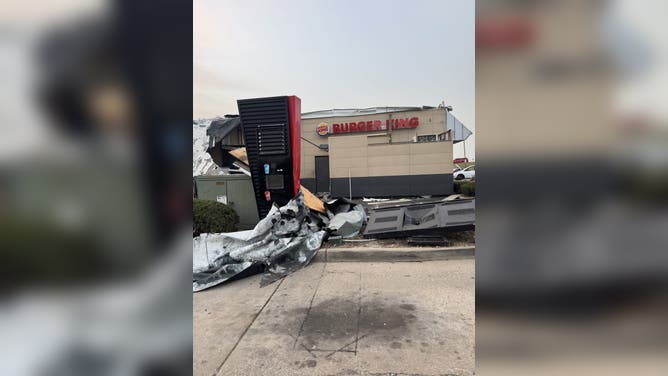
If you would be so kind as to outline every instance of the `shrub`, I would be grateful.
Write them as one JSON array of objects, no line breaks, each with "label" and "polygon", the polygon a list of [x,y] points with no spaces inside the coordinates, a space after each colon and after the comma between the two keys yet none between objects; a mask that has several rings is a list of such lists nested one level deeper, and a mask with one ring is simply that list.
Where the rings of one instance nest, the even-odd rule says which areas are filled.
[{"label": "shrub", "polygon": [[455,193],[458,193],[465,196],[475,197],[475,181],[455,181],[454,190]]},{"label": "shrub", "polygon": [[213,233],[230,232],[235,230],[235,226],[238,221],[238,217],[233,209],[222,203],[211,200],[207,200],[193,199],[193,237],[203,233]]},{"label": "shrub", "polygon": [[106,251],[89,233],[68,228],[41,217],[26,217],[13,213],[5,218],[0,219],[0,248],[2,255],[0,266],[0,294],[20,288],[44,286],[57,287],[79,285],[84,282],[93,282],[119,271]]}]

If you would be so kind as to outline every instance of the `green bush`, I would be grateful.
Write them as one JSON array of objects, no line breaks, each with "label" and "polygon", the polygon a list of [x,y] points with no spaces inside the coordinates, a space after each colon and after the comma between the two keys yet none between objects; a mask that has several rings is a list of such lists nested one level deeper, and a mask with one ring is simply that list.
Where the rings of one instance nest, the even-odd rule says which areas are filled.
[{"label": "green bush", "polygon": [[69,286],[99,280],[115,272],[106,252],[90,234],[73,230],[42,218],[24,217],[17,215],[8,215],[9,218],[0,218],[0,279],[0,294],[20,288],[27,288],[39,286]]},{"label": "green bush", "polygon": [[238,217],[233,209],[222,203],[211,200],[207,200],[193,199],[193,237],[203,233],[218,233],[235,231],[235,226],[238,221]]},{"label": "green bush", "polygon": [[475,197],[475,181],[455,181],[454,184],[454,192],[466,196]]}]

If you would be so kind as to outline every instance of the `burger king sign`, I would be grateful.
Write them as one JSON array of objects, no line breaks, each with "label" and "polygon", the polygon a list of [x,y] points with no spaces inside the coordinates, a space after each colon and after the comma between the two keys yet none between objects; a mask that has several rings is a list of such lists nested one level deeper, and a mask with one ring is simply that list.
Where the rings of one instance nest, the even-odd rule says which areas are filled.
[{"label": "burger king sign", "polygon": [[316,129],[318,135],[323,136],[327,136],[329,133],[329,128],[327,123],[323,122],[319,124]]}]

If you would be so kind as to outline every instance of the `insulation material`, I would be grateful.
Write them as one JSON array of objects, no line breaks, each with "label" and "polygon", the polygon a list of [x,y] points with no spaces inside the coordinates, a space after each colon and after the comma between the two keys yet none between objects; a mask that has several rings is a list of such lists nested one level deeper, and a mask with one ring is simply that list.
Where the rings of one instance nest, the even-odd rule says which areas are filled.
[{"label": "insulation material", "polygon": [[313,210],[324,214],[327,210],[323,202],[319,199],[305,187],[301,186],[301,189],[304,194],[304,199],[306,206]]},{"label": "insulation material", "polygon": [[241,147],[243,148],[240,148],[229,151],[229,154],[236,158],[242,162],[246,165],[250,165],[249,164],[245,147]]}]

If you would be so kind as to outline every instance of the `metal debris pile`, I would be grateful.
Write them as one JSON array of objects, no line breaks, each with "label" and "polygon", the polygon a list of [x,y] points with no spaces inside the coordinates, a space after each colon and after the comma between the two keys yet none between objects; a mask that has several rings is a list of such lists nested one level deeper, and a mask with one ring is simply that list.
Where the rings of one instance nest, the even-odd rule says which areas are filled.
[{"label": "metal debris pile", "polygon": [[[387,238],[400,238],[411,237],[419,243],[436,245],[440,243],[446,243],[446,239],[442,238],[446,233],[475,229],[475,199],[462,199],[454,195],[444,198],[414,199],[404,199],[380,202],[368,203],[368,222],[363,232],[363,237],[380,239]],[[423,238],[418,240],[416,236],[442,237],[440,241],[434,238],[430,240]]]},{"label": "metal debris pile", "polygon": [[331,200],[326,206],[326,213],[320,213],[310,209],[304,202],[304,194],[300,191],[298,195],[281,208],[274,205],[266,217],[259,222],[253,230],[213,234],[203,234],[193,239],[193,292],[200,291],[230,280],[241,278],[264,271],[260,286],[269,284],[307,265],[313,258],[325,240],[330,236],[350,237],[358,234],[365,220],[365,212],[362,206],[346,199]]}]

